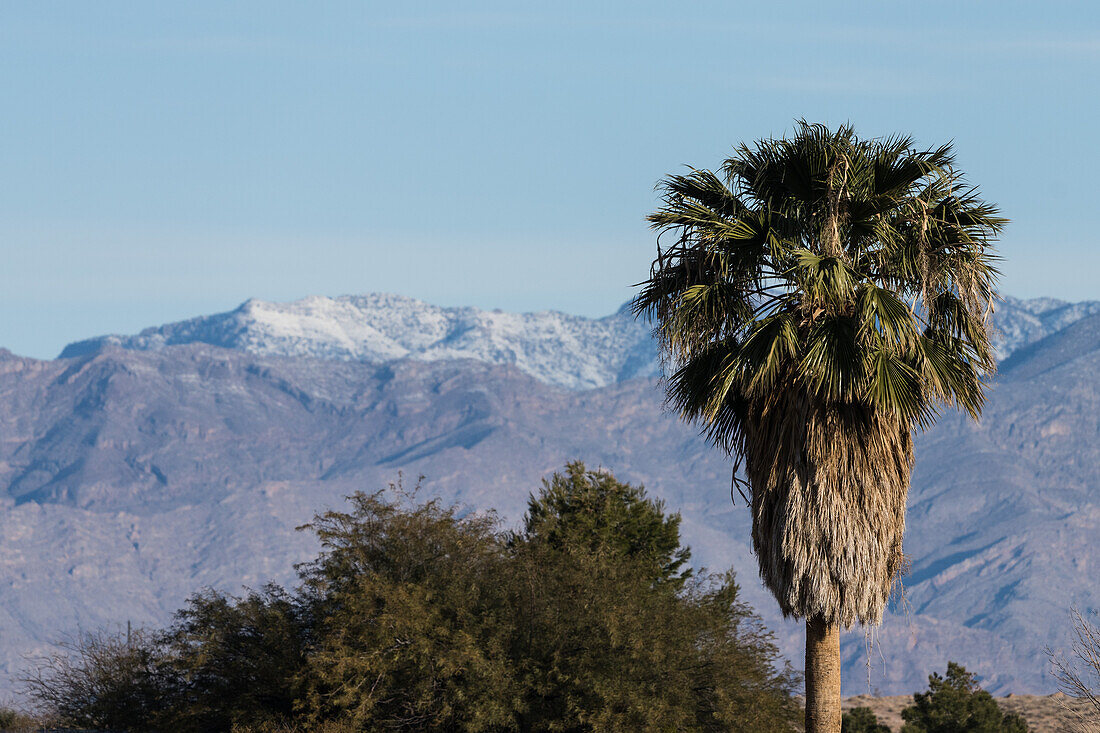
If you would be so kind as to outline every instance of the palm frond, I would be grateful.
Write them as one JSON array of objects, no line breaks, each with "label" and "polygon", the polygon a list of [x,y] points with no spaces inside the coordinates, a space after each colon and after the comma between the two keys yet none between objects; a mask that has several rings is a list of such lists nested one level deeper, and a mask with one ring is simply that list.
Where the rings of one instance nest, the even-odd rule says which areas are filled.
[{"label": "palm frond", "polygon": [[876,409],[898,416],[903,421],[910,424],[923,421],[928,415],[927,394],[921,382],[921,374],[896,354],[886,349],[880,349],[870,353],[870,366],[866,388],[866,402]]},{"label": "palm frond", "polygon": [[804,354],[798,366],[799,373],[803,381],[818,399],[829,402],[849,402],[856,394],[863,377],[865,366],[864,354],[858,342],[858,333],[854,318],[847,316],[824,316],[810,327],[805,341],[806,345]]},{"label": "palm frond", "polygon": [[861,320],[860,333],[862,342],[887,347],[895,354],[909,354],[913,351],[918,333],[915,320],[915,315],[908,305],[891,290],[869,283],[861,286],[858,298],[858,306]]}]

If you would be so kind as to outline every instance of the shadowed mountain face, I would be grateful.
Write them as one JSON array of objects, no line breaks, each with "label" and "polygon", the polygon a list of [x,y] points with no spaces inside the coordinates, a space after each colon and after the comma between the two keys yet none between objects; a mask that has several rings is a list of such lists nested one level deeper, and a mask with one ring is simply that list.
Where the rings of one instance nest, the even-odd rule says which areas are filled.
[{"label": "shadowed mountain face", "polygon": [[[378,488],[399,476],[426,476],[425,491],[476,509],[496,508],[505,522],[517,522],[540,479],[574,457],[612,469],[622,479],[642,483],[684,516],[683,533],[700,565],[736,568],[748,599],[776,629],[785,651],[799,664],[801,626],[779,621],[775,603],[760,586],[748,547],[750,517],[742,503],[730,504],[729,462],[665,410],[654,380],[608,378],[598,389],[551,381],[514,354],[550,354],[522,332],[509,355],[459,360],[405,354],[398,360],[266,354],[233,343],[127,344],[121,336],[69,351],[76,356],[47,362],[0,355],[0,615],[0,662],[7,674],[66,632],[108,624],[164,624],[189,594],[206,584],[231,591],[271,579],[293,583],[293,565],[315,552],[310,537],[292,529],[353,490]],[[994,692],[1051,691],[1042,649],[1066,644],[1069,607],[1100,608],[1100,588],[1090,581],[1100,560],[1100,377],[1100,316],[1089,315],[1092,306],[1010,301],[1000,319],[1009,349],[980,426],[949,413],[919,441],[905,547],[913,562],[904,601],[876,633],[868,669],[864,634],[853,632],[844,641],[846,691],[912,692],[951,658],[978,672]],[[584,351],[607,334],[581,324],[572,345],[548,356],[559,374],[582,374],[569,349]],[[625,346],[637,363],[652,364],[652,347],[636,340]],[[599,363],[624,364],[622,352]]]}]

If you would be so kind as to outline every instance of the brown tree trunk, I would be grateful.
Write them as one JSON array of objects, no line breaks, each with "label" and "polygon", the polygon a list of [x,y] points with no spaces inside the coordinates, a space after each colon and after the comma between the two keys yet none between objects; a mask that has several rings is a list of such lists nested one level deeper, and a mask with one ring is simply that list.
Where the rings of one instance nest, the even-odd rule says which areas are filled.
[{"label": "brown tree trunk", "polygon": [[806,697],[805,726],[806,733],[841,733],[841,697],[839,628],[838,624],[829,624],[819,618],[808,618],[806,624],[806,641],[805,680]]}]

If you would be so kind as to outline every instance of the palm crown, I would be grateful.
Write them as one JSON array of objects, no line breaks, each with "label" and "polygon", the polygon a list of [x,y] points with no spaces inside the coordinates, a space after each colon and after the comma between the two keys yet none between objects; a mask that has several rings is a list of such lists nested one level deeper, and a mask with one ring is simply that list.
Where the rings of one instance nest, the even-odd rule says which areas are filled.
[{"label": "palm crown", "polygon": [[668,396],[686,418],[701,421],[711,440],[746,462],[753,515],[753,541],[764,581],[776,596],[784,613],[830,623],[877,622],[901,565],[906,495],[912,466],[912,428],[932,422],[940,405],[957,405],[977,418],[983,404],[985,381],[996,367],[988,330],[997,272],[990,244],[1006,221],[955,173],[950,146],[916,152],[909,137],[859,140],[849,126],[831,130],[801,122],[797,136],[738,147],[720,173],[699,169],[663,180],[663,206],[648,218],[655,228],[677,238],[659,253],[633,304],[635,314],[653,319],[668,367]]},{"label": "palm crown", "polygon": [[987,326],[994,299],[995,260],[987,244],[1006,222],[953,172],[950,146],[916,153],[909,137],[859,140],[848,126],[834,132],[803,122],[797,138],[761,141],[754,150],[740,145],[719,174],[701,169],[663,181],[664,206],[648,218],[656,229],[674,231],[679,238],[655,260],[650,277],[633,303],[634,311],[658,321],[657,335],[677,368],[669,380],[670,396],[687,416],[704,419],[712,437],[730,449],[739,449],[747,400],[767,399],[781,383],[796,383],[820,401],[885,410],[912,424],[931,421],[938,403],[956,404],[977,417],[983,402],[982,381],[995,367]]}]

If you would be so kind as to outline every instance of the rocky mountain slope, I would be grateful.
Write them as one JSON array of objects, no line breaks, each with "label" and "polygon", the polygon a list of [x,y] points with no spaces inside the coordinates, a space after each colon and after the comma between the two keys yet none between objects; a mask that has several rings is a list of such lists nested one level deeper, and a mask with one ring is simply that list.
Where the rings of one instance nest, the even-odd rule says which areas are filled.
[{"label": "rocky mountain slope", "polygon": [[[778,618],[774,602],[760,586],[748,545],[749,512],[730,503],[728,462],[663,408],[661,393],[651,378],[625,378],[656,368],[647,332],[622,313],[594,321],[555,314],[512,315],[436,308],[390,295],[358,299],[313,299],[275,307],[293,327],[246,315],[267,309],[253,301],[234,312],[148,330],[138,337],[110,337],[74,345],[54,362],[0,355],[0,609],[0,689],[9,689],[26,653],[40,652],[63,633],[113,624],[164,624],[189,593],[205,585],[232,590],[270,580],[293,582],[293,565],[313,552],[311,539],[292,528],[355,489],[377,488],[399,476],[426,476],[425,490],[476,509],[497,508],[506,522],[520,518],[529,490],[572,457],[613,469],[620,478],[642,482],[684,516],[683,533],[702,565],[736,568],[746,596],[776,630],[783,648],[798,663],[801,628]],[[843,649],[847,692],[912,693],[951,658],[978,672],[993,692],[1051,692],[1042,649],[1066,644],[1069,607],[1100,608],[1100,588],[1089,582],[1100,559],[1100,316],[1096,305],[1009,300],[998,315],[1006,355],[981,426],[949,414],[919,439],[906,546],[913,563],[904,598],[870,640],[858,631],[846,635]],[[366,325],[406,351],[385,351],[349,337],[343,351],[329,349],[340,340],[311,334],[349,333],[354,319],[327,325],[317,313],[351,303],[381,312]],[[481,324],[482,334],[452,339],[458,359],[440,356],[451,319]],[[527,318],[533,332],[514,325]]]}]

